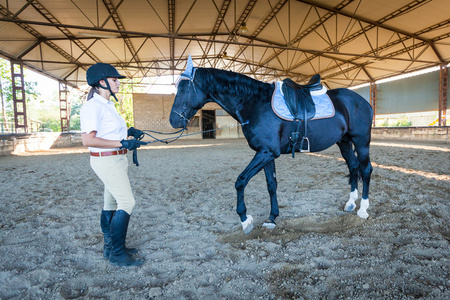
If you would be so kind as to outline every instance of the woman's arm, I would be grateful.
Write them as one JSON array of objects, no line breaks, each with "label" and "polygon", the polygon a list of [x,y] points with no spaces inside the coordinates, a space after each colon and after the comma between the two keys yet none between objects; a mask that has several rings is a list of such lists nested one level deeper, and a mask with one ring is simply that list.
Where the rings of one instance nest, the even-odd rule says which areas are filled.
[{"label": "woman's arm", "polygon": [[86,147],[107,148],[118,148],[122,147],[122,145],[119,140],[108,140],[96,137],[96,131],[93,131],[88,134],[86,133],[82,133],[82,144]]}]

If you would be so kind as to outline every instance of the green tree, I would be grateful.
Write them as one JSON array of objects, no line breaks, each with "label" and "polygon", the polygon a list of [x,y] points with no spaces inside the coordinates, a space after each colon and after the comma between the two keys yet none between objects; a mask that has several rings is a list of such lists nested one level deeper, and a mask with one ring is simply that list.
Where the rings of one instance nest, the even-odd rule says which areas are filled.
[{"label": "green tree", "polygon": [[397,121],[395,125],[397,127],[410,127],[412,126],[412,122],[408,120],[409,119],[405,116],[401,116]]},{"label": "green tree", "polygon": [[133,93],[144,93],[144,88],[141,82],[141,78],[136,78],[132,79],[129,79],[126,81],[123,80],[118,99],[120,100],[116,103],[116,107],[118,110],[119,114],[123,117],[126,122],[128,127],[134,126],[133,105]]},{"label": "green tree", "polygon": [[80,111],[84,101],[85,95],[84,93],[76,89],[72,89],[70,92],[70,130],[77,131],[81,130],[80,123]]}]

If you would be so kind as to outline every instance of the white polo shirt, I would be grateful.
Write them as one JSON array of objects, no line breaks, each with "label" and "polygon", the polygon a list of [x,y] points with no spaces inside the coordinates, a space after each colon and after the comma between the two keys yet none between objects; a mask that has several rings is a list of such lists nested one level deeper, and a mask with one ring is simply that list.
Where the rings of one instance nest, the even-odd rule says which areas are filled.
[{"label": "white polo shirt", "polygon": [[[88,134],[93,131],[96,131],[96,137],[108,140],[118,140],[120,141],[127,138],[127,128],[126,123],[118,113],[113,102],[104,98],[95,92],[94,96],[83,105],[80,112],[81,133],[86,133]],[[92,152],[100,152],[117,150],[120,148],[105,148],[87,147]]]}]

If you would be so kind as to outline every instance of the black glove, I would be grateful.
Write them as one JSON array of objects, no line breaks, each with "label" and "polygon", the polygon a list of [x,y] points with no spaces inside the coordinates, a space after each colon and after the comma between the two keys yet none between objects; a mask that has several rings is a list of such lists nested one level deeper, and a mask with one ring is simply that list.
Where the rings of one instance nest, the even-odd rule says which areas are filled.
[{"label": "black glove", "polygon": [[140,140],[141,139],[144,137],[144,132],[141,130],[135,129],[134,127],[130,127],[127,132],[128,136],[133,136],[135,138]]},{"label": "black glove", "polygon": [[142,145],[146,145],[147,143],[140,141],[136,139],[126,140],[125,139],[120,142],[122,144],[121,148],[124,148],[129,150],[133,150],[138,148]]}]

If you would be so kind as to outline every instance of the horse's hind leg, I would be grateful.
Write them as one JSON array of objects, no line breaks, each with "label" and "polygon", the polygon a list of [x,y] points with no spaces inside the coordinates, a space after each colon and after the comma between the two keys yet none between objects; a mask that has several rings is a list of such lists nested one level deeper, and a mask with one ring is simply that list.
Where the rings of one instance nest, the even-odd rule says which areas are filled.
[{"label": "horse's hind leg", "polygon": [[270,214],[269,219],[264,222],[263,226],[272,229],[276,226],[275,220],[279,214],[279,209],[277,200],[277,196],[276,192],[277,188],[276,171],[275,166],[275,160],[271,160],[264,168],[267,184],[268,191],[270,196],[271,206],[271,210]]},{"label": "horse's hind leg", "polygon": [[353,140],[357,154],[357,158],[360,164],[359,170],[362,178],[363,184],[362,198],[360,206],[357,215],[362,218],[367,219],[369,215],[366,210],[369,208],[369,197],[368,199],[369,191],[370,179],[373,168],[370,162],[369,150],[370,136],[368,136],[369,140],[368,141],[366,136],[362,139],[354,138]]},{"label": "horse's hind leg", "polygon": [[349,177],[349,183],[351,187],[350,197],[346,204],[345,203],[344,211],[351,212],[357,207],[355,202],[358,198],[358,189],[357,191],[358,184],[359,162],[355,155],[352,147],[352,143],[345,137],[337,143],[340,149],[342,155],[345,160],[350,172]]}]

